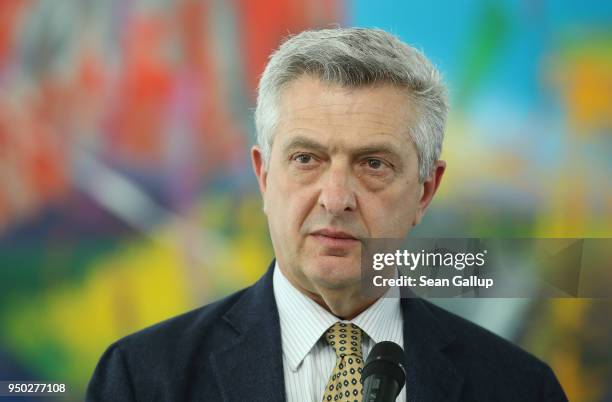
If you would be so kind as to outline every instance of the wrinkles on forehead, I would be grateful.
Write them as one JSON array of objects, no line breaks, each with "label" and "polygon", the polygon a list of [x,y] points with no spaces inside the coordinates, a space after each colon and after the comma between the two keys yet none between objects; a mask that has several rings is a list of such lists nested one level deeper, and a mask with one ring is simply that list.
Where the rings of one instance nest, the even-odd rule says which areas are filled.
[{"label": "wrinkles on forehead", "polygon": [[409,129],[414,116],[412,102],[405,90],[389,85],[355,88],[346,88],[322,82],[316,78],[305,76],[290,83],[283,91],[279,109],[280,113],[275,137],[280,134],[278,146],[285,155],[289,147],[307,146],[308,148],[333,153],[342,150],[353,155],[372,153],[379,153],[391,155],[398,159],[410,159],[416,157],[416,148],[409,134]]},{"label": "wrinkles on forehead", "polygon": [[[389,84],[354,88],[349,88],[323,82],[312,76],[303,76],[288,83],[282,90],[279,105],[279,125],[291,121],[298,125],[301,120],[309,120],[315,122],[328,123],[331,117],[342,117],[346,119],[346,126],[350,126],[354,119],[365,128],[384,129],[392,132],[401,131],[407,131],[413,122],[416,112],[413,102],[406,89],[396,87]],[[381,96],[381,89],[384,89],[384,96]],[[334,122],[342,124],[342,120]]]}]

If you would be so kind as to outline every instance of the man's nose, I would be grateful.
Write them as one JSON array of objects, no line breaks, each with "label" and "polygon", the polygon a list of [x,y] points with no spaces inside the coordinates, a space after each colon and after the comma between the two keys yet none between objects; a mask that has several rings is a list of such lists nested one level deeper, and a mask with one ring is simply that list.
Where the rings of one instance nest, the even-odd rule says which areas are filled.
[{"label": "man's nose", "polygon": [[354,185],[352,176],[348,167],[336,166],[331,166],[330,168],[322,178],[321,189],[319,200],[319,204],[331,214],[335,216],[338,216],[345,212],[354,211],[357,206],[357,202],[354,189]]}]

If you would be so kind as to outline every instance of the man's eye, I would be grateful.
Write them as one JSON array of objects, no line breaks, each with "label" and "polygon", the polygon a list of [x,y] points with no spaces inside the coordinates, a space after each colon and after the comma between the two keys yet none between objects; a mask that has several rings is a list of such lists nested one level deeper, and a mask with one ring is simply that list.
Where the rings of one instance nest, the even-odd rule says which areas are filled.
[{"label": "man's eye", "polygon": [[295,162],[296,161],[302,164],[306,164],[312,161],[312,156],[307,154],[299,154],[294,157]]},{"label": "man's eye", "polygon": [[377,170],[383,167],[384,167],[384,163],[380,159],[372,158],[368,158],[367,161],[366,161],[369,168]]}]

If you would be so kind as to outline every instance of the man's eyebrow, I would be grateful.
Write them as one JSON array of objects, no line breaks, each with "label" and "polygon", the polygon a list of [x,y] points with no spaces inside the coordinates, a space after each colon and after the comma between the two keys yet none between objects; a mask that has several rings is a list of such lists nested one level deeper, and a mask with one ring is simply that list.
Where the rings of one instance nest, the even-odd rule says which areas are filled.
[{"label": "man's eyebrow", "polygon": [[370,144],[362,147],[358,147],[352,150],[351,153],[356,156],[363,156],[369,154],[387,154],[393,156],[399,156],[398,151],[392,145],[385,143],[381,143],[379,144]]},{"label": "man's eyebrow", "polygon": [[292,139],[289,143],[285,145],[284,149],[284,153],[287,153],[294,149],[299,148],[303,148],[311,150],[323,151],[327,148],[324,145],[306,137],[301,136],[297,136]]},{"label": "man's eyebrow", "polygon": [[[389,143],[383,142],[382,143],[370,144],[353,148],[349,152],[354,157],[359,157],[371,154],[383,154],[393,156],[399,158],[399,151]],[[327,151],[327,147],[319,142],[303,136],[297,136],[284,146],[284,153],[288,153],[295,149],[301,148],[320,152]]]}]

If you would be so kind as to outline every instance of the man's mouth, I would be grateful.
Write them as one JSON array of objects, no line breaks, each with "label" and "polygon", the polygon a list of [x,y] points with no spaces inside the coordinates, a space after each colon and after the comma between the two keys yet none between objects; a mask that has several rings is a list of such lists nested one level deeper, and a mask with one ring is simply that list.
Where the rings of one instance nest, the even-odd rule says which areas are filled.
[{"label": "man's mouth", "polygon": [[325,246],[333,248],[344,248],[353,246],[361,241],[357,237],[347,232],[338,230],[330,229],[322,229],[312,232],[311,234],[316,240]]}]

